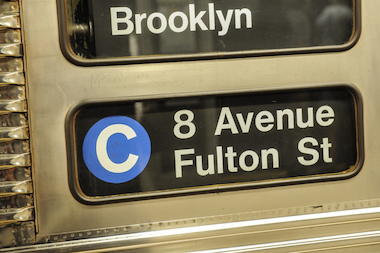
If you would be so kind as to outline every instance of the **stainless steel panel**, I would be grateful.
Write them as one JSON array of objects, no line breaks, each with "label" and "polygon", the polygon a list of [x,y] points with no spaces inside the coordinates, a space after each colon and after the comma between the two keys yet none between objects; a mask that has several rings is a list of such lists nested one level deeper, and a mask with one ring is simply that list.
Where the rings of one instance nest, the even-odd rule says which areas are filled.
[{"label": "stainless steel panel", "polygon": [[[60,50],[56,6],[56,0],[23,0],[25,32],[28,71],[29,117],[31,125],[33,163],[35,167],[34,184],[36,192],[38,241],[44,242],[53,235],[65,235],[67,239],[73,233],[84,233],[89,230],[97,232],[100,228],[133,227],[139,236],[143,232],[149,233],[153,223],[160,230],[186,226],[183,222],[200,221],[213,219],[214,224],[225,223],[243,214],[267,212],[267,218],[292,216],[295,212],[300,215],[307,213],[308,207],[322,213],[332,211],[349,211],[364,207],[368,203],[375,208],[380,206],[379,173],[380,129],[379,107],[380,53],[378,48],[380,20],[378,16],[380,0],[362,1],[361,34],[357,44],[349,50],[341,52],[324,52],[313,54],[270,56],[212,60],[88,67],[75,66],[66,60]],[[83,205],[74,198],[68,187],[67,164],[67,153],[65,139],[65,118],[70,108],[88,99],[134,99],[142,97],[166,97],[172,94],[205,94],[217,91],[224,92],[268,90],[311,87],[337,83],[351,83],[362,93],[364,107],[364,142],[366,155],[364,165],[360,173],[354,177],[343,181],[335,181],[228,192],[129,202],[98,206]],[[292,241],[291,237],[301,239],[322,238],[329,233],[329,226],[315,229],[325,222],[322,218],[316,220],[313,227],[305,220],[286,223],[276,232],[270,224],[262,224],[260,228],[237,229],[235,236],[212,240],[208,246],[206,240],[213,236],[217,237],[219,233],[197,234],[192,241],[178,239],[179,243],[155,244],[168,252],[185,251],[191,247],[195,250],[223,248],[228,249],[235,246],[244,245]],[[351,235],[379,230],[370,226],[380,217],[380,211],[376,209],[369,219],[366,226],[361,226],[360,217],[352,216],[342,224],[352,224],[328,235]],[[133,245],[141,245],[141,252],[154,246],[148,242],[131,236]],[[249,215],[245,220],[258,221],[261,215]],[[244,236],[256,231],[268,231],[254,237]],[[331,217],[331,225],[340,222],[341,217]],[[359,240],[357,245],[370,243],[371,239],[364,242]],[[375,232],[374,241],[379,241]],[[294,228],[294,234],[287,233]],[[297,231],[296,227],[305,227]],[[327,245],[334,247],[334,243]]]},{"label": "stainless steel panel", "polygon": [[[193,225],[184,229],[183,224],[177,224],[177,228],[168,229],[162,224],[151,224],[151,231],[143,232],[136,232],[130,229],[126,233],[123,228],[105,229],[100,229],[92,231],[75,232],[47,237],[45,241],[51,243],[18,248],[13,251],[20,252],[53,252],[59,250],[65,252],[95,251],[100,252],[126,252],[130,251],[137,252],[196,252],[200,253],[229,252],[253,252],[266,250],[270,252],[304,252],[312,252],[333,247],[338,249],[342,248],[355,247],[356,251],[361,246],[367,246],[378,242],[380,234],[378,228],[380,220],[375,213],[379,211],[378,208],[363,208],[354,215],[352,211],[330,212],[322,214],[315,214],[301,215],[246,221],[232,221],[215,225]],[[291,221],[295,225],[291,227],[283,226]],[[82,240],[78,240],[78,234],[82,234]],[[95,236],[105,236],[99,239]],[[216,220],[220,217],[212,217]],[[308,234],[312,230],[312,235]],[[148,224],[140,224],[143,226]]]}]

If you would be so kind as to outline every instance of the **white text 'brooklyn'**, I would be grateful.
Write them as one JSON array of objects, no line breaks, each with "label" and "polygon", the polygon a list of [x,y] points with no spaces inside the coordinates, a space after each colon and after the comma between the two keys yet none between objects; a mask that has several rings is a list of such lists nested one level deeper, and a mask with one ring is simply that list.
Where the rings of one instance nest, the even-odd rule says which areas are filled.
[{"label": "white text 'brooklyn'", "polygon": [[[112,35],[129,35],[135,30],[135,34],[142,34],[144,23],[150,32],[156,34],[161,34],[168,28],[177,33],[181,33],[188,29],[191,31],[196,31],[199,27],[203,32],[208,30],[213,31],[216,29],[216,22],[219,22],[220,26],[220,30],[218,32],[218,36],[223,36],[227,34],[230,28],[233,17],[235,21],[235,29],[241,29],[242,25],[243,15],[245,18],[245,24],[246,28],[252,28],[252,13],[248,8],[236,9],[228,9],[224,15],[223,10],[215,10],[215,7],[213,3],[209,3],[207,11],[203,10],[196,12],[194,4],[189,4],[189,10],[188,14],[180,11],[172,12],[168,18],[163,14],[159,12],[155,12],[148,15],[146,13],[136,14],[128,7],[110,7],[111,21]],[[208,15],[208,25],[203,18]]]}]

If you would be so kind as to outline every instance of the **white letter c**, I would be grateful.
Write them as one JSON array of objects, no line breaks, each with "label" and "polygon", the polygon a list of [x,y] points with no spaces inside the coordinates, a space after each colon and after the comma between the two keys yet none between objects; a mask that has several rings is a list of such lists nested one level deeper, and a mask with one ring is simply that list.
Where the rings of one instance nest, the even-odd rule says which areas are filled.
[{"label": "white letter c", "polygon": [[123,173],[130,170],[136,163],[139,157],[139,156],[133,154],[129,154],[127,159],[122,163],[115,163],[109,158],[107,150],[107,143],[109,138],[114,134],[119,133],[124,134],[127,138],[129,140],[137,136],[134,130],[130,127],[126,125],[122,124],[115,124],[109,126],[102,130],[97,139],[96,144],[96,153],[99,161],[102,166],[107,170],[114,173]]}]

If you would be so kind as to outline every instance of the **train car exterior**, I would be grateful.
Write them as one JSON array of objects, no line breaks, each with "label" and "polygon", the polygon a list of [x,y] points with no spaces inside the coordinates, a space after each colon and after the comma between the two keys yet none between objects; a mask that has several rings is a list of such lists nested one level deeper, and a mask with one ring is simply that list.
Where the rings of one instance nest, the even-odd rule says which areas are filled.
[{"label": "train car exterior", "polygon": [[343,252],[380,252],[380,175],[378,171],[380,146],[379,109],[380,51],[377,47],[380,36],[379,0],[85,0],[0,0],[0,252]]}]

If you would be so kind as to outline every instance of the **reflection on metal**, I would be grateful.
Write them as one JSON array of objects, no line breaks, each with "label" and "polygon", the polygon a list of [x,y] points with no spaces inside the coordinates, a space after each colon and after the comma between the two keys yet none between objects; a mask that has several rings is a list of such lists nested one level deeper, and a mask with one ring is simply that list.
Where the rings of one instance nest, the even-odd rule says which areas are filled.
[{"label": "reflection on metal", "polygon": [[[378,228],[380,220],[378,215],[380,210],[379,206],[353,210],[331,211],[319,213],[284,216],[285,217],[255,219],[239,221],[232,221],[238,216],[249,217],[249,213],[236,214],[229,216],[220,216],[196,218],[185,220],[170,221],[167,228],[165,222],[136,225],[136,231],[131,226],[74,232],[62,234],[50,235],[39,240],[41,244],[29,246],[23,248],[11,249],[11,252],[49,252],[53,249],[60,252],[74,252],[95,250],[99,252],[110,252],[111,247],[115,252],[131,249],[141,252],[202,252],[206,253],[221,252],[248,252],[267,249],[277,253],[276,249],[283,249],[279,252],[295,252],[289,249],[285,251],[284,248],[306,245],[311,249],[317,249],[331,242],[336,246],[346,247],[350,245],[365,243],[378,242],[380,235]],[[214,224],[204,225],[200,224],[206,219],[211,219]],[[364,203],[340,203],[340,205],[359,205]],[[303,222],[301,226],[294,226],[294,222]],[[313,230],[314,237],[306,232]],[[272,210],[267,213],[277,212],[281,210]],[[326,237],[326,230],[330,231]],[[260,217],[259,211],[255,214]],[[351,229],[349,234],[347,228]],[[357,252],[368,252],[358,250]],[[247,241],[247,244],[240,244]],[[141,232],[144,228],[146,232]],[[364,226],[367,230],[363,231]]]},{"label": "reflection on metal", "polygon": [[4,2],[0,2],[0,13],[7,14],[18,14],[20,10],[19,9],[18,1],[2,1]]},{"label": "reflection on metal", "polygon": [[9,181],[7,182],[0,182],[0,196],[4,196],[16,194],[25,194],[32,193],[32,185],[30,181],[24,181],[20,182],[16,181],[13,182]]},{"label": "reflection on metal", "polygon": [[25,115],[20,113],[9,113],[7,114],[0,114],[0,127],[11,127],[22,126],[26,126],[27,124],[25,123],[27,123]]},{"label": "reflection on metal", "polygon": [[10,85],[6,85],[8,86],[4,86],[0,87],[0,101],[3,100],[7,100],[11,99],[13,100],[21,99],[25,99],[25,88],[22,86]]},{"label": "reflection on metal", "polygon": [[10,247],[15,246],[26,245],[31,244],[35,242],[35,233],[34,222],[28,221],[30,222],[26,222],[8,225],[8,226],[0,228],[0,246],[5,247]]},{"label": "reflection on metal", "polygon": [[33,199],[32,195],[29,195],[24,194],[20,195],[15,195],[3,197],[0,198],[0,209],[20,208],[25,207],[29,207],[33,206]]},{"label": "reflection on metal", "polygon": [[33,219],[34,217],[34,211],[32,207],[28,207],[26,208],[21,208],[11,209],[13,208],[2,210],[0,212],[0,224],[11,223],[13,223],[21,221],[28,221]]},{"label": "reflection on metal", "polygon": [[24,82],[25,82],[23,73],[19,72],[7,72],[5,73],[1,73],[0,76],[0,84],[24,84]]},{"label": "reflection on metal", "polygon": [[4,128],[0,128],[0,139],[4,140],[5,139],[26,139],[30,136],[28,136],[28,132],[26,127],[2,127]]},{"label": "reflection on metal", "polygon": [[335,242],[354,240],[366,238],[375,238],[379,239],[380,235],[380,231],[376,230],[378,231],[373,231],[357,233],[329,236],[314,238],[309,238],[297,240],[286,241],[271,243],[267,243],[244,246],[226,248],[213,250],[209,250],[195,251],[189,253],[228,253],[235,252],[233,253],[245,252],[249,252],[265,250],[273,250],[279,248],[292,247],[296,246],[316,244],[320,243]]},{"label": "reflection on metal", "polygon": [[5,58],[0,58],[0,71],[3,72],[23,72],[23,62],[21,58],[14,58],[9,57]]},{"label": "reflection on metal", "polygon": [[27,153],[23,154],[0,154],[0,168],[10,168],[16,166],[21,166],[19,167],[26,166],[30,166],[30,155]]},{"label": "reflection on metal", "polygon": [[0,169],[0,182],[11,181],[24,181],[26,180],[31,181],[31,173],[30,168],[14,167],[15,168],[5,169]]},{"label": "reflection on metal", "polygon": [[0,56],[10,56],[17,57],[22,56],[22,48],[21,44],[1,44],[0,47]]},{"label": "reflection on metal", "polygon": [[35,233],[34,222],[29,221],[34,219],[34,206],[33,189],[30,164],[29,137],[28,128],[26,98],[23,55],[22,36],[20,25],[20,9],[18,0],[0,1],[0,248],[25,245],[35,242]]},{"label": "reflection on metal", "polygon": [[19,30],[9,29],[3,29],[5,30],[0,30],[0,43],[21,43],[21,35]]},{"label": "reflection on metal", "polygon": [[0,15],[0,27],[11,28],[20,28],[20,20],[19,15],[15,14],[16,15]]},{"label": "reflection on metal", "polygon": [[1,100],[0,103],[0,112],[26,112],[26,101],[24,100]]},{"label": "reflection on metal", "polygon": [[3,155],[9,155],[13,156],[16,155],[20,155],[24,154],[29,153],[29,143],[26,141],[20,141],[16,140],[14,141],[0,142],[0,156]]}]

